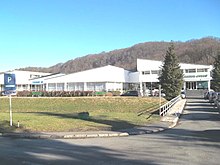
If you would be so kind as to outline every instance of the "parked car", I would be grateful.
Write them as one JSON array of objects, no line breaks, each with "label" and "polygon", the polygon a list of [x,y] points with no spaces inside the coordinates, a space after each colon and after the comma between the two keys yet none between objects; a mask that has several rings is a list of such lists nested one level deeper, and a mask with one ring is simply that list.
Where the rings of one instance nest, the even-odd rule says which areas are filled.
[{"label": "parked car", "polygon": [[186,98],[186,94],[185,91],[181,91],[181,96],[184,100]]},{"label": "parked car", "polygon": [[211,91],[206,91],[204,94],[204,99],[209,99],[210,94],[214,92],[213,90],[209,90]]},{"label": "parked car", "polygon": [[216,92],[210,92],[208,97],[210,98],[208,98],[210,103],[214,103],[214,93]]},{"label": "parked car", "polygon": [[220,104],[220,94],[219,94],[217,99]]},{"label": "parked car", "polygon": [[128,91],[122,94],[121,96],[137,96],[135,97],[141,96],[140,92],[136,90],[131,90],[133,91]]},{"label": "parked car", "polygon": [[219,93],[217,100],[217,107],[219,111],[219,115],[220,113],[220,95]]},{"label": "parked car", "polygon": [[213,99],[214,105],[218,106],[217,105],[220,94],[220,92],[214,92],[213,97]]}]

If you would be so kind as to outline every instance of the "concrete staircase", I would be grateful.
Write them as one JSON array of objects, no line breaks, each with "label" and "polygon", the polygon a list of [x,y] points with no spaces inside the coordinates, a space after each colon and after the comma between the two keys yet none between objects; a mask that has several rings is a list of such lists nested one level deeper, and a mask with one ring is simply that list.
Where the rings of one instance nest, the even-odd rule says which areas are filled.
[{"label": "concrete staircase", "polygon": [[186,97],[189,98],[203,98],[204,96],[205,90],[186,90]]}]

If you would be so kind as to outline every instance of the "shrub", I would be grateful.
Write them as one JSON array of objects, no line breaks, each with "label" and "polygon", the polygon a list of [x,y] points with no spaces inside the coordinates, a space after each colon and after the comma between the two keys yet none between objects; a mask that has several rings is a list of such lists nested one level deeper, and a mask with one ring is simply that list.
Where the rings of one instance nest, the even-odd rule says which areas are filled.
[{"label": "shrub", "polygon": [[112,92],[108,92],[104,95],[107,96],[113,96],[113,93]]},{"label": "shrub", "polygon": [[110,92],[114,95],[112,96],[120,96],[121,94],[121,92],[119,91],[112,91]]},{"label": "shrub", "polygon": [[30,91],[17,91],[17,96],[20,97],[31,97],[32,96],[32,92]]}]

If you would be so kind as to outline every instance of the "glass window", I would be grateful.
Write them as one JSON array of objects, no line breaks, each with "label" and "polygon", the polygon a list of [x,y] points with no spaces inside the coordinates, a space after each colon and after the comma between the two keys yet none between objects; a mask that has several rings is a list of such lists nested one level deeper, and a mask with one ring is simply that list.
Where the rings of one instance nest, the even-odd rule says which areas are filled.
[{"label": "glass window", "polygon": [[66,90],[70,91],[74,91],[75,90],[75,86],[74,83],[68,83],[67,86],[68,89]]},{"label": "glass window", "polygon": [[143,71],[142,73],[143,75],[147,75],[150,74],[150,71]]},{"label": "glass window", "polygon": [[151,70],[151,74],[159,74],[159,70]]},{"label": "glass window", "polygon": [[186,68],[185,73],[195,73],[196,71],[196,69],[187,69]]},{"label": "glass window", "polygon": [[95,84],[93,83],[87,83],[87,90],[90,91],[95,91]]},{"label": "glass window", "polygon": [[80,91],[83,91],[84,89],[84,84],[82,83],[75,83],[75,90],[78,91],[76,90]]},{"label": "glass window", "polygon": [[54,83],[49,83],[48,86],[48,90],[51,91],[55,91],[56,89],[56,84]]},{"label": "glass window", "polygon": [[64,89],[64,83],[58,83],[57,86],[57,91],[63,91]]},{"label": "glass window", "polygon": [[21,85],[17,85],[17,90],[20,90],[21,89]]},{"label": "glass window", "polygon": [[208,69],[206,68],[201,68],[197,69],[197,72],[208,72]]},{"label": "glass window", "polygon": [[95,90],[97,91],[101,91],[105,90],[105,84],[103,83],[96,83],[95,86]]},{"label": "glass window", "polygon": [[22,85],[23,90],[27,90],[28,89],[28,85]]}]

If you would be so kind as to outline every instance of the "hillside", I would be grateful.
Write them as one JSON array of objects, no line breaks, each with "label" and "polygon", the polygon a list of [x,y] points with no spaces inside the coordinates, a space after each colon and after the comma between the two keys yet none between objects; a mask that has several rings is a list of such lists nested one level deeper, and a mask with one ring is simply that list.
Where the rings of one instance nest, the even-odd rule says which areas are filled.
[{"label": "hillside", "polygon": [[[32,68],[34,67],[23,68],[20,70],[38,71],[51,72],[56,73],[54,72],[71,73],[76,72],[108,65],[112,65],[124,68],[128,70],[136,70],[136,59],[139,58],[143,59],[162,60],[170,43],[171,42],[147,42],[145,43],[140,43],[128,48],[110,51],[111,52],[105,52],[98,54],[93,54],[67,61],[66,63],[60,63],[55,65],[48,68]],[[208,37],[200,39],[192,40],[185,42],[174,42],[176,54],[181,62],[185,63],[204,64],[212,64],[214,59],[213,57],[216,55],[218,50],[220,50],[220,39],[212,37]]]}]

